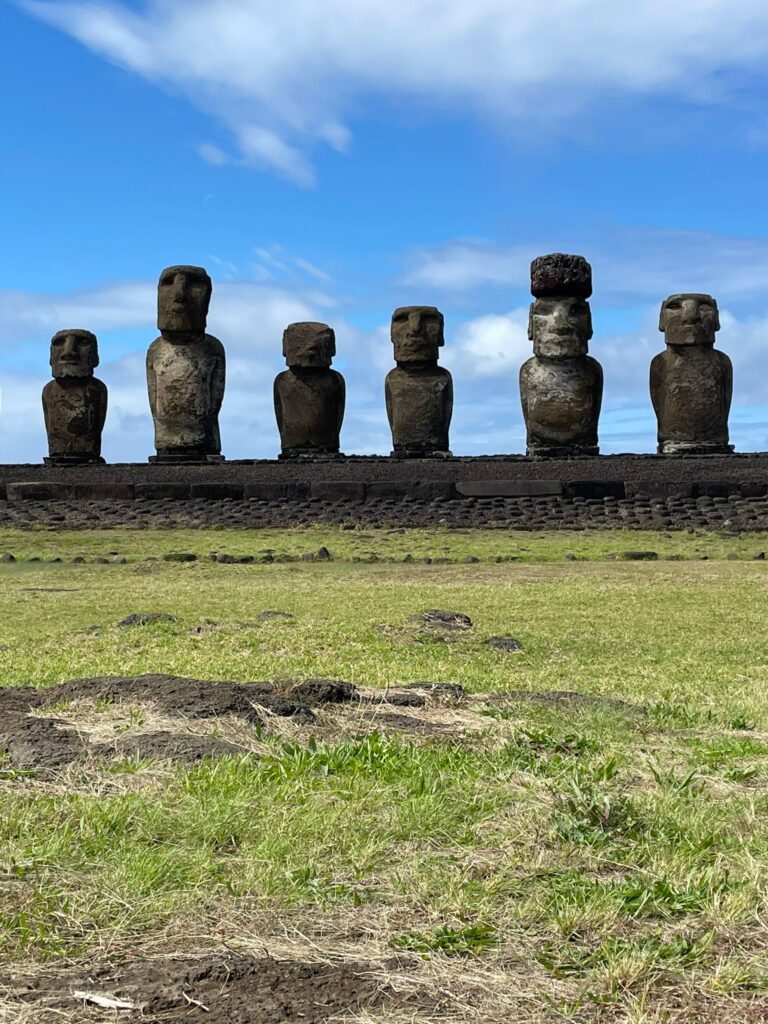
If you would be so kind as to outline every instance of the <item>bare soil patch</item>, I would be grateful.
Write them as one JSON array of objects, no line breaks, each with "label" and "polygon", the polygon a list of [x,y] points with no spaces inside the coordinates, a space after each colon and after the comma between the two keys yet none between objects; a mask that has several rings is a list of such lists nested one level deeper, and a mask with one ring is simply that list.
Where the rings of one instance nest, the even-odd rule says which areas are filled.
[{"label": "bare soil patch", "polygon": [[41,976],[9,985],[9,998],[44,1011],[61,1013],[63,1019],[95,1023],[114,1019],[119,1010],[119,1020],[140,1020],[145,1024],[183,1021],[210,1024],[281,1024],[294,1020],[307,1024],[318,1024],[394,1002],[395,995],[374,965],[347,961],[331,964],[235,956],[208,956],[198,958],[141,960],[85,972]]},{"label": "bare soil patch", "polygon": [[[389,690],[360,689],[346,681],[318,679],[289,683],[210,681],[159,674],[134,677],[95,677],[68,681],[50,688],[16,687],[0,688],[0,753],[15,769],[53,771],[78,761],[129,758],[192,763],[208,758],[259,754],[258,735],[275,731],[299,740],[311,736],[330,739],[379,731],[403,733],[419,737],[460,734],[490,727],[483,709],[529,703],[608,708],[643,715],[645,710],[613,698],[567,691],[536,692],[522,691],[469,695],[459,684],[420,682]],[[130,708],[139,708],[141,714],[131,717]]]}]

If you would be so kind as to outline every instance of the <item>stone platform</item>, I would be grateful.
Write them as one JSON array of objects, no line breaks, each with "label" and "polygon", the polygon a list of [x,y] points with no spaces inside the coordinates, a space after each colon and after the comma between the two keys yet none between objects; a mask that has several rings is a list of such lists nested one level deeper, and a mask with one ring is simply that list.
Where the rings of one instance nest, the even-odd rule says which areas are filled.
[{"label": "stone platform", "polygon": [[444,501],[487,498],[579,498],[602,499],[730,497],[754,498],[768,495],[768,453],[717,456],[681,456],[625,455],[539,460],[518,456],[461,457],[442,459],[403,459],[379,457],[351,457],[311,462],[275,461],[236,461],[215,465],[187,465],[125,464],[77,467],[53,467],[38,465],[0,465],[0,499],[8,502],[94,500],[117,501],[146,500],[241,500],[311,502],[368,502],[384,500]]},{"label": "stone platform", "polygon": [[411,460],[377,457],[352,457],[317,462],[237,461],[219,465],[177,466],[130,464],[68,468],[27,465],[0,465],[0,524],[56,529],[128,526],[133,528],[222,526],[248,528],[317,524],[398,527],[442,526],[541,530],[598,528],[768,530],[768,453],[721,456],[647,456],[621,455],[544,461],[515,456]]}]

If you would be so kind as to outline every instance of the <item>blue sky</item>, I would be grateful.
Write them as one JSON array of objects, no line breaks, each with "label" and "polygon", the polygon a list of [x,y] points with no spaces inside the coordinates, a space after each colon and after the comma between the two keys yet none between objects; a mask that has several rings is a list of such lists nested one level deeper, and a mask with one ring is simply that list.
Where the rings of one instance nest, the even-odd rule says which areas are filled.
[{"label": "blue sky", "polygon": [[73,325],[97,332],[101,351],[99,374],[111,391],[104,452],[109,461],[143,460],[153,449],[142,362],[154,331],[156,280],[164,265],[201,263],[215,280],[208,328],[228,349],[229,381],[221,421],[224,453],[231,458],[274,455],[279,444],[271,404],[271,380],[281,369],[281,329],[294,319],[323,319],[337,328],[337,368],[348,378],[348,409],[341,445],[349,452],[389,452],[382,379],[392,362],[387,323],[395,305],[437,304],[447,316],[443,363],[454,373],[456,399],[451,445],[456,453],[515,452],[525,447],[516,373],[531,351],[526,332],[530,258],[553,249],[584,253],[594,269],[592,354],[604,365],[606,382],[601,434],[602,451],[653,451],[656,429],[647,391],[648,362],[663,344],[657,326],[659,302],[672,291],[711,291],[720,302],[723,328],[718,341],[736,366],[731,436],[741,450],[768,449],[768,6],[761,0],[640,0],[632,5],[600,0],[388,0],[134,0],[0,1],[0,31],[4,40],[2,129],[3,240],[0,315],[0,440],[3,461],[39,461],[46,449],[39,395],[48,375],[48,343],[55,330]]}]

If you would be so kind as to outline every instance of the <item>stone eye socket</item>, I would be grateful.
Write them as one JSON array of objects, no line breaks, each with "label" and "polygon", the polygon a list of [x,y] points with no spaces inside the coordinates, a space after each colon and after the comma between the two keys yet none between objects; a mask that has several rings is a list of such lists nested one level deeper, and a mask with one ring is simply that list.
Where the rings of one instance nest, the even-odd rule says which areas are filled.
[{"label": "stone eye socket", "polygon": [[681,304],[680,300],[674,300],[667,303],[667,309],[677,310],[681,308]]}]

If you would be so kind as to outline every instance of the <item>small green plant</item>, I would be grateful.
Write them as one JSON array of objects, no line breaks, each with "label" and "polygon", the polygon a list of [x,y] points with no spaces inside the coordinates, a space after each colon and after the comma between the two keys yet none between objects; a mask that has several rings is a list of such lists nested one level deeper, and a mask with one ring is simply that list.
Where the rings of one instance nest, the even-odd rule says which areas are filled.
[{"label": "small green plant", "polygon": [[499,943],[496,931],[491,925],[479,923],[456,928],[445,926],[439,926],[428,932],[409,931],[390,937],[388,944],[391,948],[415,952],[428,960],[432,954],[438,953],[448,956],[467,956],[476,957],[493,949]]}]

